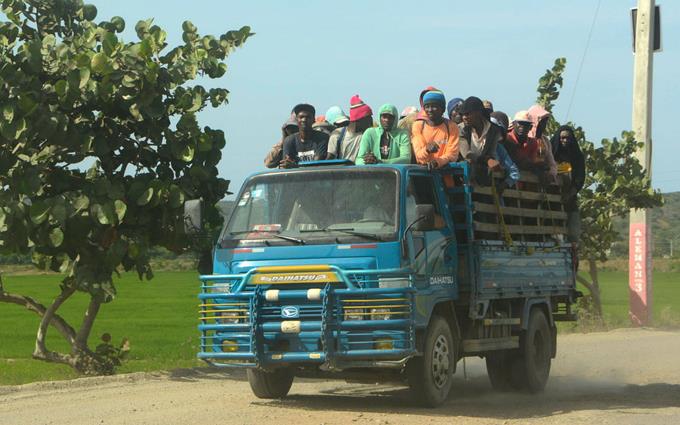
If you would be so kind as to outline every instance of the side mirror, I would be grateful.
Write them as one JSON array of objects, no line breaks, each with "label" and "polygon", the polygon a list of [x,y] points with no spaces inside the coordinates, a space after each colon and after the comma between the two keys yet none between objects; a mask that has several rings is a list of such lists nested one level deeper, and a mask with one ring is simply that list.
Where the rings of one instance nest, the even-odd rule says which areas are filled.
[{"label": "side mirror", "polygon": [[196,235],[202,231],[202,199],[196,199],[194,200],[189,200],[184,203],[184,230],[187,235]]},{"label": "side mirror", "polygon": [[422,231],[432,230],[434,227],[434,206],[431,204],[417,204],[416,207],[416,214],[417,218],[414,222],[413,230]]}]

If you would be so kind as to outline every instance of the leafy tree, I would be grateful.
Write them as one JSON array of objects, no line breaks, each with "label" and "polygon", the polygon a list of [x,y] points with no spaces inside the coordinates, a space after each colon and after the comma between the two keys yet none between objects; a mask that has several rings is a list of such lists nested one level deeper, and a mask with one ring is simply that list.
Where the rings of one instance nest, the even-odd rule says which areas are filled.
[{"label": "leafy tree", "polygon": [[[226,57],[252,35],[249,26],[217,36],[201,36],[192,22],[183,22],[183,44],[169,49],[165,32],[150,19],[136,23],[137,42],[124,42],[119,36],[127,24],[119,17],[96,23],[96,8],[79,0],[4,0],[1,7],[6,19],[0,25],[0,254],[30,254],[35,265],[64,274],[59,295],[47,306],[30,297],[6,292],[0,280],[0,301],[21,305],[41,316],[33,358],[66,364],[83,373],[112,373],[116,361],[89,348],[88,339],[100,306],[116,297],[113,273],[135,270],[141,280],[154,277],[149,262],[149,249],[159,245],[179,254],[191,248],[190,240],[182,233],[184,199],[203,199],[206,206],[204,217],[209,225],[218,226],[221,219],[215,204],[227,193],[228,181],[218,177],[217,167],[225,141],[223,131],[199,126],[196,114],[205,108],[226,104],[229,91],[221,87],[209,89],[193,84],[198,77],[220,78],[227,72]],[[57,311],[77,290],[89,294],[90,300],[79,328],[72,327]],[[44,340],[50,324],[70,343],[70,352],[60,353],[49,350]]]},{"label": "leafy tree", "polygon": [[[589,291],[593,309],[598,319],[602,321],[601,294],[599,284],[597,263],[606,261],[612,246],[620,236],[613,224],[614,217],[626,217],[631,208],[652,208],[662,205],[661,193],[652,189],[648,176],[634,154],[643,144],[636,141],[633,132],[623,131],[620,138],[603,139],[599,147],[588,141],[582,128],[568,122],[575,130],[575,134],[586,160],[586,178],[584,187],[579,195],[579,200],[582,229],[578,251],[579,257],[587,262],[589,279],[579,274],[576,279]],[[557,86],[561,87],[563,80],[562,76],[566,63],[566,58],[558,58],[551,69],[547,70],[539,81],[537,102],[550,111],[560,94]],[[560,126],[553,118],[547,127],[551,134]]]}]

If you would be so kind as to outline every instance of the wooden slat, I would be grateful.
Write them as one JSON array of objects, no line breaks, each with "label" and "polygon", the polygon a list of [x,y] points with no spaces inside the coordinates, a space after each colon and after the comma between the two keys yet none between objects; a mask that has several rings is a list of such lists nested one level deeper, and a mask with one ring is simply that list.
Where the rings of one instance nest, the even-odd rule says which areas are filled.
[{"label": "wooden slat", "polygon": [[[502,210],[504,216],[515,216],[528,217],[541,218],[565,220],[567,219],[567,213],[560,211],[553,211],[524,208],[519,208],[504,206]],[[490,213],[497,213],[495,205],[479,202],[473,202],[475,211]]]},{"label": "wooden slat", "polygon": [[[513,189],[507,189],[503,191],[503,198],[512,198],[521,199],[542,201],[547,200],[551,202],[561,202],[561,196],[556,194],[545,194],[537,192],[522,191]],[[474,188],[474,193],[486,195],[492,195],[492,187],[482,187],[478,186]]]},{"label": "wooden slat", "polygon": [[[532,226],[526,225],[522,226],[518,225],[507,225],[506,227],[511,234],[542,234],[546,235],[559,234],[566,234],[566,227],[562,226]],[[475,231],[488,232],[493,233],[498,232],[500,228],[498,224],[482,223],[475,221],[474,224]]]}]

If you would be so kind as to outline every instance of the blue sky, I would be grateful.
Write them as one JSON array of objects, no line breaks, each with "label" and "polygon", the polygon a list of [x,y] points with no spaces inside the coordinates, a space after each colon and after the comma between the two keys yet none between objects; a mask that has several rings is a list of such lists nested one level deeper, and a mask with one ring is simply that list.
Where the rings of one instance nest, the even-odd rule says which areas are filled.
[{"label": "blue sky", "polygon": [[[496,109],[512,114],[535,103],[537,80],[558,56],[568,58],[564,89],[554,111],[558,121],[564,121],[573,95],[573,101],[568,118],[582,126],[591,141],[618,136],[622,130],[630,129],[633,63],[630,11],[637,1],[602,0],[581,75],[576,85],[578,71],[598,2],[594,0],[553,1],[525,0],[449,1],[360,1],[326,2],[303,0],[294,2],[265,1],[167,0],[89,0],[99,8],[98,20],[121,15],[127,23],[124,39],[135,40],[134,25],[138,20],[153,17],[156,23],[167,31],[170,45],[181,43],[181,23],[190,19],[202,34],[219,34],[248,24],[256,34],[228,59],[229,71],[221,80],[200,82],[206,86],[223,86],[231,91],[229,106],[201,112],[200,123],[225,130],[227,142],[219,169],[222,177],[232,180],[231,190],[235,192],[248,174],[263,169],[262,159],[280,136],[280,127],[294,105],[303,101],[313,103],[320,114],[336,103],[347,111],[350,97],[358,93],[375,111],[384,103],[393,103],[401,110],[404,106],[417,104],[420,91],[430,84],[442,89],[448,98],[474,96],[492,100]],[[680,1],[656,1],[662,8],[663,51],[654,57],[653,185],[665,192],[680,191],[680,168],[674,155],[677,151],[674,126],[678,121],[680,86],[677,81],[680,64]]]}]

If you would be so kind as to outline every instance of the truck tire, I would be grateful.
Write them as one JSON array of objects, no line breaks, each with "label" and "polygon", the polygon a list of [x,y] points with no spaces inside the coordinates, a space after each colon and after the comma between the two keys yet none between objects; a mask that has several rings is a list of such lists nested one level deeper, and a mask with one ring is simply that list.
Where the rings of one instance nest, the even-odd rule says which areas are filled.
[{"label": "truck tire", "polygon": [[541,308],[533,308],[530,313],[528,328],[520,337],[520,350],[518,356],[511,360],[511,383],[514,388],[532,393],[537,393],[543,391],[548,380],[551,364],[553,336],[545,314]]},{"label": "truck tire", "polygon": [[509,350],[498,350],[500,351],[489,352],[485,357],[488,376],[493,389],[502,392],[506,392],[514,389],[511,375],[513,360],[515,353]]},{"label": "truck tire", "polygon": [[442,404],[447,398],[451,388],[455,363],[455,342],[448,322],[440,316],[434,315],[431,320],[426,331],[423,356],[412,358],[407,365],[407,373],[409,386],[412,394],[420,405],[428,407],[436,407]]},{"label": "truck tire", "polygon": [[247,369],[247,377],[252,391],[256,397],[264,399],[273,399],[286,397],[292,385],[294,378],[293,371],[289,368],[281,368],[271,371],[266,371],[258,369]]}]

